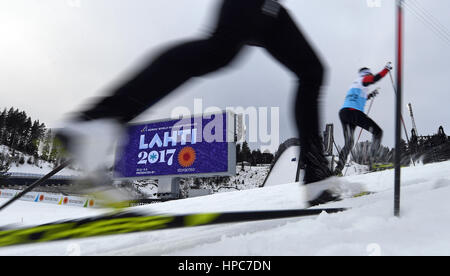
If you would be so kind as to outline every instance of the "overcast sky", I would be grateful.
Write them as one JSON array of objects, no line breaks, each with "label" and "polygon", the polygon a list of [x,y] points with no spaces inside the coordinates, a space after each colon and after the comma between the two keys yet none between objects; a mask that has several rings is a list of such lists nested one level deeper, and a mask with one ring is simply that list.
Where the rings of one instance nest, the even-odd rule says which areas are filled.
[{"label": "overcast sky", "polygon": [[[77,110],[92,97],[101,95],[131,72],[158,50],[177,41],[205,36],[213,26],[214,9],[219,0],[195,0],[183,1],[147,0],[0,0],[0,108],[13,106],[25,111],[32,117],[53,128],[69,112]],[[393,0],[380,0],[381,7],[369,8],[366,0],[284,0],[284,4],[320,53],[327,67],[328,78],[324,91],[323,106],[324,114],[322,124],[335,123],[335,139],[339,145],[343,144],[340,122],[337,115],[351,82],[356,78],[358,69],[367,66],[378,72],[388,60],[395,62],[395,9]],[[280,107],[280,119],[281,141],[296,135],[291,109],[295,88],[293,76],[259,48],[249,48],[233,69],[198,79],[183,87],[142,116],[139,120],[149,120],[168,117],[173,108],[181,105],[193,108],[194,98],[202,98],[204,106]],[[441,39],[411,13],[406,10],[404,108],[405,121],[410,130],[411,122],[405,105],[412,102],[419,134],[433,134],[441,124],[450,134],[450,119],[448,79],[449,43]],[[372,88],[381,87],[381,93],[376,99],[370,115],[385,131],[383,144],[393,147],[394,141],[394,91],[388,77]],[[450,0],[414,0],[424,7],[445,26],[450,29]],[[364,135],[362,141],[371,137]]]}]

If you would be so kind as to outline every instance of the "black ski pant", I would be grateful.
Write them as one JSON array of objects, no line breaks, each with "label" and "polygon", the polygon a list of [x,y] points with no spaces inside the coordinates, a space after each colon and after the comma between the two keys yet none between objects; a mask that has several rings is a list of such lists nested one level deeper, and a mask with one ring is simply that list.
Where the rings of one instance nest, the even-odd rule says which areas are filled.
[{"label": "black ski pant", "polygon": [[356,127],[360,127],[368,131],[373,134],[373,139],[371,148],[370,152],[371,158],[377,152],[380,146],[382,138],[383,132],[381,128],[370,118],[364,113],[355,109],[345,108],[340,111],[339,116],[342,124],[345,142],[345,146],[340,153],[340,159],[338,164],[336,168],[337,171],[341,172],[345,165],[348,156],[352,150],[354,145],[354,134]]},{"label": "black ski pant", "polygon": [[[319,98],[324,72],[324,67],[313,49],[285,8],[275,1],[269,0],[222,0],[215,31],[209,36],[203,39],[183,43],[161,53],[136,75],[119,87],[109,96],[103,98],[92,108],[83,113],[83,117],[88,120],[109,117],[118,119],[123,122],[128,122],[148,108],[192,78],[214,72],[229,65],[246,45],[258,46],[266,49],[270,55],[291,71],[297,79],[298,85],[295,103],[295,117],[299,132],[303,160],[306,165],[305,182],[308,183],[320,180],[328,176],[322,167],[327,164],[322,152],[323,147],[319,137]],[[278,97],[279,91],[274,91],[274,97]]]}]

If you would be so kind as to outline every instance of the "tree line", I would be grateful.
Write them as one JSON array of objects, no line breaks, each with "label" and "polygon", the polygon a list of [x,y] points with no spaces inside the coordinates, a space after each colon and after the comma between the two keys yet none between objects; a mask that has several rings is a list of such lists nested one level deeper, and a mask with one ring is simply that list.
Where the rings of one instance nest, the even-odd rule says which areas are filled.
[{"label": "tree line", "polygon": [[245,164],[243,163],[246,162],[252,165],[253,166],[255,166],[263,164],[271,164],[274,159],[274,155],[272,153],[266,152],[262,153],[259,149],[253,151],[249,148],[248,144],[245,140],[242,144],[237,144],[236,147],[236,157],[237,163]]},{"label": "tree line", "polygon": [[38,120],[32,121],[31,117],[27,116],[26,111],[20,111],[11,107],[7,112],[6,107],[0,115],[0,143],[7,146],[13,150],[13,156],[17,150],[33,156],[38,154],[39,141],[43,138],[46,130],[45,124],[39,122]]},{"label": "tree line", "polygon": [[[34,120],[24,111],[22,111],[17,108],[12,107],[8,109],[5,108],[0,114],[0,144],[8,147],[10,152],[0,152],[0,173],[6,169],[8,164],[15,163],[22,164],[26,163],[38,165],[40,160],[44,160],[55,164],[61,161],[61,150],[54,138],[51,130],[46,128],[45,124],[38,120]],[[25,155],[29,156],[25,161]]]}]

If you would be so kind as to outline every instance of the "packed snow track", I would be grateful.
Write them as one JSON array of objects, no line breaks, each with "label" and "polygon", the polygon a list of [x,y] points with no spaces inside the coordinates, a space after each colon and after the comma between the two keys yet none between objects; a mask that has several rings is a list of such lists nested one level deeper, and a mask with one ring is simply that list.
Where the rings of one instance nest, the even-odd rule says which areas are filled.
[{"label": "packed snow track", "polygon": [[[332,215],[324,214],[313,217],[286,219],[157,231],[141,233],[12,247],[0,249],[0,255],[191,255],[195,256],[212,255],[401,255],[450,255],[450,221],[446,218],[450,217],[450,162],[445,162],[406,168],[402,169],[402,215],[400,219],[393,216],[393,196],[394,174],[393,170],[339,178],[340,185],[350,194],[355,192],[362,187],[367,190],[377,192],[371,195],[355,198],[348,198],[341,201],[328,204],[322,207],[352,207],[348,211]],[[181,213],[303,208],[302,187],[297,183],[280,185],[168,202],[138,207],[156,213]],[[46,223],[58,220],[78,218],[99,214],[108,211],[104,210],[70,207],[19,201],[0,213],[0,228],[11,224],[19,227]],[[6,202],[2,198],[0,203]]]}]

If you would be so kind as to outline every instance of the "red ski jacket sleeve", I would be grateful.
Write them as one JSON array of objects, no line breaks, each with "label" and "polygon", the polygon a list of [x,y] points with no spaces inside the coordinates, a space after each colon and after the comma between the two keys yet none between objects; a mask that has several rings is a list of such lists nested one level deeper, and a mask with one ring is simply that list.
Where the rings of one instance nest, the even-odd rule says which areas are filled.
[{"label": "red ski jacket sleeve", "polygon": [[376,75],[369,75],[363,78],[363,79],[362,83],[364,87],[366,87],[373,84],[377,82],[387,75],[389,71],[389,70],[385,68],[386,69],[384,69]]}]

